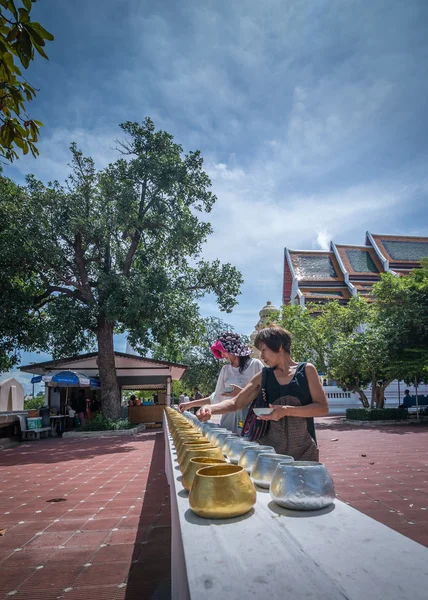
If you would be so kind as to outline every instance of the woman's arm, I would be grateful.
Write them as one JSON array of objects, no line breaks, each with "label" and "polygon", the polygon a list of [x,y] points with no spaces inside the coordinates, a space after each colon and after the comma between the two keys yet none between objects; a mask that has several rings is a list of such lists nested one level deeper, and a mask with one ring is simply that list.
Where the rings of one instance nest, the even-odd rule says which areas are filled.
[{"label": "woman's arm", "polygon": [[188,410],[193,407],[199,407],[208,404],[210,404],[210,397],[207,397],[199,399],[192,401],[180,403],[179,408],[180,412],[185,412],[183,411]]},{"label": "woman's arm", "polygon": [[240,391],[236,397],[208,406],[203,407],[196,413],[200,421],[208,421],[213,414],[224,414],[237,411],[249,405],[257,396],[260,390],[261,384],[261,371],[255,375],[253,377],[247,385]]},{"label": "woman's arm", "polygon": [[312,403],[302,406],[280,406],[270,405],[274,410],[268,415],[257,417],[263,420],[278,420],[286,416],[299,417],[313,417],[324,416],[329,413],[328,402],[323,388],[320,382],[316,368],[311,363],[306,363],[305,372],[308,380],[310,395],[311,393]]}]

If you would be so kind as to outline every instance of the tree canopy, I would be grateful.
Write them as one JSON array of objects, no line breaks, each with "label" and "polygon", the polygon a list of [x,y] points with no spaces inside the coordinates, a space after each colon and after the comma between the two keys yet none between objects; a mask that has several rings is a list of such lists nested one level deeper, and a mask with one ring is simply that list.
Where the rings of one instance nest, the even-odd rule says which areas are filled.
[{"label": "tree canopy", "polygon": [[364,406],[370,405],[364,390],[371,386],[371,406],[383,407],[385,388],[396,378],[417,384],[428,380],[428,261],[423,258],[420,269],[415,269],[409,276],[398,277],[386,272],[374,287],[375,302],[369,303],[358,295],[344,307],[333,301],[324,305],[310,304],[306,308],[288,305],[282,308],[280,324],[290,330],[293,335],[292,354],[298,360],[309,360],[315,364],[319,372],[325,372],[343,388],[358,394]]},{"label": "tree canopy", "polygon": [[[178,385],[181,389],[192,391],[197,386],[204,395],[212,393],[215,389],[219,373],[225,362],[219,360],[214,357],[210,349],[211,346],[221,333],[228,331],[234,331],[234,327],[226,323],[221,319],[214,317],[209,317],[202,320],[199,340],[190,342],[185,339],[178,343],[178,346],[174,348],[166,345],[158,346],[153,354],[155,358],[166,360],[177,360],[182,363],[186,364],[189,368],[183,378]],[[244,342],[248,342],[248,337],[240,335]]]},{"label": "tree canopy", "polygon": [[[211,183],[203,168],[203,160],[199,151],[185,153],[169,133],[155,129],[154,123],[147,117],[141,124],[128,122],[120,125],[128,140],[121,145],[122,157],[98,172],[92,159],[84,156],[75,144],[71,145],[71,173],[63,186],[57,181],[46,184],[29,175],[25,186],[19,187],[5,177],[0,179],[2,197],[7,198],[0,240],[0,255],[4,252],[0,284],[5,286],[12,306],[2,305],[0,326],[3,339],[15,340],[20,347],[51,351],[55,359],[98,347],[98,361],[104,412],[110,417],[119,413],[119,390],[114,370],[113,333],[128,331],[131,345],[144,353],[155,345],[174,345],[175,340],[197,341],[200,329],[200,319],[197,300],[207,293],[214,294],[221,309],[229,313],[235,305],[242,281],[240,273],[231,264],[209,263],[201,257],[203,245],[212,230],[211,225],[199,217],[202,213],[209,213],[216,199],[210,189]],[[26,341],[17,335],[21,323],[34,324],[34,335]],[[22,289],[22,303],[14,302],[13,295]],[[16,321],[9,322],[9,311],[16,311]],[[16,254],[8,246],[17,248]]]},{"label": "tree canopy", "polygon": [[54,41],[54,36],[45,29],[40,23],[31,20],[32,5],[38,0],[22,0],[22,7],[17,7],[18,3],[13,0],[0,0],[0,156],[10,161],[18,158],[18,151],[26,154],[30,151],[34,157],[38,155],[37,144],[41,122],[30,118],[26,109],[26,103],[34,99],[36,95],[36,88],[31,85],[23,75],[20,66],[27,69],[37,53],[46,59],[49,59],[44,49],[46,41]]}]

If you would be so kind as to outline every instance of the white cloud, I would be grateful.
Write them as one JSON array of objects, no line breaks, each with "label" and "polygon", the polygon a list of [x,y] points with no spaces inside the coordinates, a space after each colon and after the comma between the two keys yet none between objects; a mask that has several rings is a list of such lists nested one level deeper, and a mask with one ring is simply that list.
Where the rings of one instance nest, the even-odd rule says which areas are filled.
[{"label": "white cloud", "polygon": [[331,237],[329,233],[325,230],[321,231],[317,231],[317,242],[321,250],[328,250],[330,246]]}]

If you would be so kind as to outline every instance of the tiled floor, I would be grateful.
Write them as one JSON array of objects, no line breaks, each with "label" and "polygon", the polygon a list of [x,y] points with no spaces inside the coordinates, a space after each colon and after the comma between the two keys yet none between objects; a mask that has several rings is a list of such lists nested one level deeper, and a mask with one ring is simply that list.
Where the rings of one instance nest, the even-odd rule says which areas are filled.
[{"label": "tiled floor", "polygon": [[[88,440],[43,440],[0,451],[0,529],[8,529],[0,540],[0,598],[35,600],[147,600],[168,600],[170,596],[170,579],[171,541],[169,491],[164,474],[164,452],[163,433],[144,433],[134,438],[99,438]],[[333,475],[339,497],[356,508],[428,547],[428,426],[402,426],[361,429],[344,425],[340,417],[318,420],[317,429],[321,458]],[[64,497],[64,502],[47,502]]]},{"label": "tiled floor", "polygon": [[347,426],[339,416],[317,420],[317,435],[320,448],[320,460],[326,463],[334,479],[338,497],[364,513],[422,544],[428,547],[428,424],[414,425],[378,426],[372,429]]},{"label": "tiled floor", "polygon": [[[132,438],[99,438],[88,440],[45,440],[23,444],[0,453],[0,529],[8,529],[0,539],[0,597],[31,600],[64,598],[68,600],[144,600],[149,598],[167,600],[170,596],[170,518],[169,491],[164,474],[164,446],[162,433],[145,433]],[[60,502],[47,502],[53,499],[65,499]]]}]

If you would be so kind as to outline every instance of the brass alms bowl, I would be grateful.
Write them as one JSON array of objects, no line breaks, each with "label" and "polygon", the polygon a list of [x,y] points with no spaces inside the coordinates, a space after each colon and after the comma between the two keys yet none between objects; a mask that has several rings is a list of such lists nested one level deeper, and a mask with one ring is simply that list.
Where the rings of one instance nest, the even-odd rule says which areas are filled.
[{"label": "brass alms bowl", "polygon": [[256,493],[255,488],[248,474],[241,466],[226,464],[200,468],[195,475],[189,497],[189,505],[192,511],[201,517],[213,519],[226,519],[241,516],[248,512],[254,505],[256,501]]},{"label": "brass alms bowl", "polygon": [[198,440],[200,441],[191,442],[187,442],[183,443],[181,447],[179,452],[177,452],[177,459],[180,464],[182,463],[183,457],[186,450],[187,449],[191,448],[206,447],[212,448],[213,446],[207,441],[209,440]]},{"label": "brass alms bowl", "polygon": [[197,457],[208,457],[215,458],[223,460],[223,456],[220,450],[211,446],[200,446],[186,449],[184,454],[183,459],[180,464],[180,469],[182,473],[184,473],[191,459]]},{"label": "brass alms bowl", "polygon": [[175,446],[177,452],[178,454],[181,450],[184,444],[189,443],[197,443],[201,442],[205,443],[209,443],[207,439],[200,435],[198,436],[187,436],[178,440]]},{"label": "brass alms bowl", "polygon": [[176,431],[173,436],[174,443],[175,442],[176,442],[180,439],[187,436],[195,436],[193,435],[202,436],[201,432],[193,428],[192,429],[180,430]]},{"label": "brass alms bowl", "polygon": [[219,464],[227,464],[224,459],[218,459],[211,457],[205,457],[197,456],[199,457],[191,458],[187,465],[186,469],[183,474],[181,482],[184,488],[189,491],[191,488],[196,472],[200,469],[207,466]]}]

